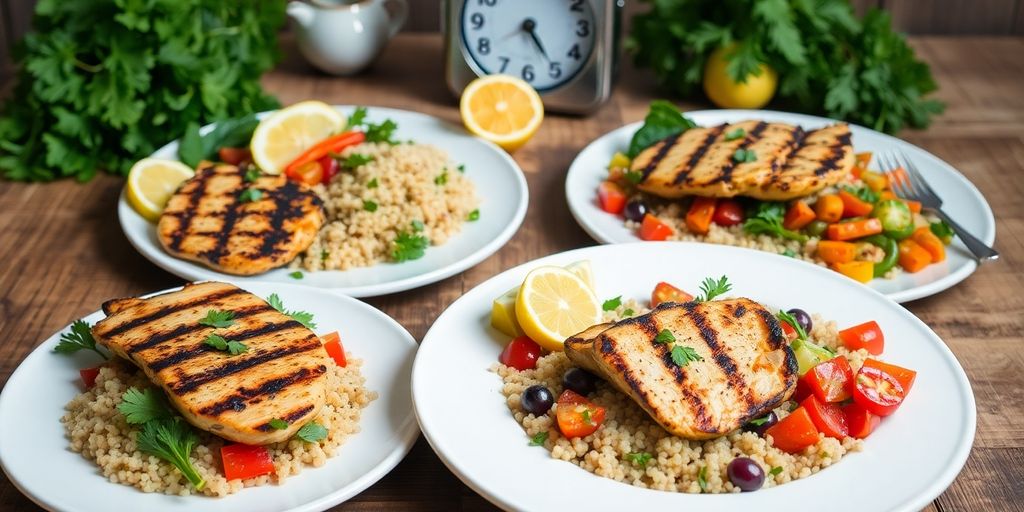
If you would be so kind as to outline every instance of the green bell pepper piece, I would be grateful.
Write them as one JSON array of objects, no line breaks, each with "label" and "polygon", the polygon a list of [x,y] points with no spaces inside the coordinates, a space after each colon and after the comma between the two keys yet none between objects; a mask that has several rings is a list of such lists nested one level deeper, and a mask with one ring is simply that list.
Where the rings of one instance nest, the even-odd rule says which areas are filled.
[{"label": "green bell pepper piece", "polygon": [[884,234],[889,237],[899,240],[909,237],[913,233],[915,226],[914,227],[913,215],[908,206],[902,201],[890,199],[877,203],[872,211],[871,216],[879,219],[882,225]]},{"label": "green bell pepper piece", "polygon": [[892,269],[896,265],[899,255],[898,245],[895,239],[879,234],[863,238],[861,241],[867,242],[880,248],[884,251],[885,255],[882,261],[875,264],[873,273],[874,277],[882,277]]}]

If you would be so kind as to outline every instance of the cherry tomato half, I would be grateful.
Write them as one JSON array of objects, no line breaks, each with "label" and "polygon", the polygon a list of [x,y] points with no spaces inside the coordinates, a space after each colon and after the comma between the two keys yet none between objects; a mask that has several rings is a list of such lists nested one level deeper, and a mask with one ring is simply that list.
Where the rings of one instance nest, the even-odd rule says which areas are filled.
[{"label": "cherry tomato half", "polygon": [[603,181],[598,188],[598,197],[600,206],[605,212],[613,214],[619,214],[623,211],[626,201],[626,195],[620,186],[613,182],[609,181]]},{"label": "cherry tomato half", "polygon": [[884,336],[877,322],[870,321],[865,323],[858,325],[839,331],[839,336],[847,348],[851,350],[857,350],[863,348],[873,355],[878,355],[882,353],[884,349]]},{"label": "cherry tomato half", "polygon": [[662,241],[667,239],[673,233],[672,228],[653,215],[648,213],[644,217],[640,228],[639,235],[642,240],[649,241]]},{"label": "cherry tomato half", "polygon": [[904,391],[898,380],[880,369],[864,366],[857,372],[853,397],[855,402],[869,412],[881,416],[887,416],[893,413],[903,401]]},{"label": "cherry tomato half", "polygon": [[252,156],[248,147],[223,147],[218,150],[218,158],[223,162],[232,165],[239,165],[244,162],[248,162],[252,160]]},{"label": "cherry tomato half", "polygon": [[652,292],[651,302],[650,306],[653,308],[661,304],[666,302],[685,303],[693,300],[693,296],[682,290],[672,285],[665,282],[659,282],[655,287]]},{"label": "cherry tomato half", "polygon": [[535,368],[537,361],[542,353],[541,347],[535,342],[527,336],[519,336],[511,341],[504,349],[499,357],[499,361],[503,364],[514,368],[521,371]]},{"label": "cherry tomato half", "polygon": [[344,349],[341,343],[339,332],[333,332],[320,337],[326,351],[331,358],[335,361],[338,366],[343,368],[347,366],[347,360]]},{"label": "cherry tomato half", "polygon": [[95,386],[95,382],[98,376],[100,369],[99,367],[90,368],[82,369],[79,372],[83,382],[86,388],[89,389],[93,388]]},{"label": "cherry tomato half", "polygon": [[818,400],[824,403],[832,403],[845,401],[852,396],[853,386],[853,373],[848,361],[844,356],[840,355],[830,360],[819,363],[809,370],[801,379],[807,386]]},{"label": "cherry tomato half", "polygon": [[807,412],[818,431],[829,437],[840,439],[848,436],[848,427],[846,422],[846,418],[842,410],[838,405],[819,401],[814,395],[808,397],[800,404]]},{"label": "cherry tomato half", "polygon": [[339,165],[336,159],[330,155],[326,155],[317,161],[322,171],[322,183],[325,185],[329,184],[331,180],[339,171]]},{"label": "cherry tomato half", "polygon": [[718,202],[712,219],[714,223],[723,226],[731,226],[739,224],[744,221],[744,210],[738,201],[728,199]]},{"label": "cherry tomato half", "polygon": [[569,438],[582,437],[589,435],[596,431],[604,421],[606,412],[604,408],[596,405],[574,391],[567,389],[559,396],[557,402],[556,417],[559,428],[563,435]]},{"label": "cherry tomato half", "polygon": [[881,420],[880,417],[871,413],[856,403],[851,403],[843,407],[843,411],[845,415],[849,436],[859,439],[863,439],[870,435],[879,424]]},{"label": "cherry tomato half", "polygon": [[917,372],[912,370],[873,359],[866,359],[863,366],[877,368],[887,373],[895,378],[899,382],[903,389],[904,393],[904,399],[908,394],[916,378]]}]

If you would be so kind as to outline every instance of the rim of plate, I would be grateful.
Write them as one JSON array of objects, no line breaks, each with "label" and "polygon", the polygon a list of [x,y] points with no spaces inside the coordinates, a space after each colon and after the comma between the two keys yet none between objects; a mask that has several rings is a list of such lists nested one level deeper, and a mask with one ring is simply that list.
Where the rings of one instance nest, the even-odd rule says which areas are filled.
[{"label": "rim of plate", "polygon": [[[995,244],[996,226],[993,210],[981,192],[967,177],[950,164],[924,149],[894,136],[852,123],[847,123],[852,128],[869,131],[874,136],[879,136],[889,144],[930,162],[928,169],[937,168],[957,180],[972,197],[983,206],[981,213],[985,218],[985,232],[977,236],[990,247]],[[569,181],[588,172],[579,161],[581,155],[603,139],[623,131],[635,132],[644,122],[637,121],[609,131],[594,139],[578,153],[571,164],[566,177],[565,193],[570,212],[577,223],[591,238],[602,244],[632,243],[619,241],[601,229],[594,219],[583,213],[586,206],[575,199]],[[939,293],[963,281],[977,270],[979,264],[973,259],[968,259],[965,264],[936,280],[907,289],[885,294],[889,298],[900,303],[912,301]],[[841,121],[820,116],[771,110],[725,109],[706,109],[683,112],[689,117],[720,116],[779,117],[789,118],[800,124],[836,123]]]},{"label": "rim of plate", "polygon": [[[451,263],[411,276],[380,283],[338,287],[319,286],[303,283],[303,285],[332,291],[354,297],[372,297],[409,290],[437,282],[462,272],[478,264],[499,250],[515,235],[525,218],[529,202],[529,190],[523,171],[509,154],[491,142],[465,133],[466,139],[477,142],[499,157],[508,167],[515,182],[518,201],[514,213],[496,237],[491,238],[471,253]],[[122,231],[133,247],[149,261],[168,272],[190,281],[217,280],[235,283],[268,281],[260,279],[267,273],[252,276],[240,276],[218,272],[198,263],[174,257],[149,240],[150,231],[140,234],[129,226],[128,221],[144,220],[130,205],[126,198],[126,191],[123,186],[118,199],[118,218]],[[370,112],[413,117],[442,124],[456,133],[461,133],[461,127],[443,119],[419,112],[376,106],[365,106]],[[151,157],[165,152],[172,153],[177,149],[180,139],[176,139],[155,150]],[[346,113],[362,105],[330,105],[336,109]],[[204,134],[212,130],[216,123],[211,123],[202,127],[200,132]],[[316,273],[345,273],[341,270],[321,270]],[[256,114],[260,119],[276,111],[265,111]],[[147,222],[148,230],[155,230],[155,225]],[[462,230],[454,236],[466,236],[466,231]],[[372,268],[388,262],[382,262],[365,268]],[[287,269],[283,266],[267,272]]]},{"label": "rim of plate", "polygon": [[[937,334],[921,320],[904,308],[876,290],[862,286],[827,269],[782,256],[732,246],[691,242],[673,241],[658,244],[662,251],[685,250],[738,253],[740,258],[776,258],[775,263],[787,266],[798,272],[808,272],[816,279],[831,280],[857,293],[866,293],[877,301],[878,307],[891,310],[912,328],[920,332],[954,376],[956,389],[964,396],[963,404],[968,414],[963,419],[963,434],[958,438],[955,450],[944,469],[925,487],[908,499],[892,505],[889,510],[916,511],[927,505],[949,487],[960,473],[972,450],[977,422],[976,402],[969,379],[953,353]],[[434,423],[437,417],[423,411],[421,394],[428,380],[422,356],[431,352],[437,344],[438,350],[451,349],[451,344],[440,348],[441,340],[434,340],[436,330],[449,312],[455,310],[460,313],[465,304],[478,298],[475,292],[499,281],[509,281],[513,275],[524,274],[529,269],[544,265],[563,265],[573,261],[589,259],[592,253],[621,251],[626,252],[651,247],[646,241],[586,247],[549,255],[524,263],[493,276],[462,295],[441,314],[421,341],[412,372],[413,401],[417,419],[424,437],[441,460],[462,482],[493,504],[507,510],[521,510],[510,492],[497,490],[494,481],[482,482],[474,479],[464,461],[453,458],[444,448],[453,441],[438,433],[446,429]],[[609,479],[605,484],[625,487],[631,498],[641,499],[658,495],[673,495],[675,499],[696,501],[690,504],[703,508],[716,506],[707,498],[735,496],[747,497],[758,495],[753,493],[711,495],[679,493],[646,489]],[[545,454],[545,460],[565,464],[564,470],[582,472],[582,476],[604,479],[564,461],[558,461]],[[776,493],[803,480],[799,480],[756,492]],[[510,414],[506,419],[521,430]],[[477,323],[482,329],[488,325],[484,320]],[[488,373],[488,366],[483,366],[478,371]],[[489,337],[483,331],[480,338]],[[846,456],[857,456],[861,453],[853,453]],[[842,460],[835,465],[842,468]],[[502,399],[496,395],[495,402]],[[503,412],[508,412],[503,403]]]},{"label": "rim of plate", "polygon": [[[320,511],[343,503],[370,487],[392,471],[409,453],[421,433],[414,414],[411,410],[394,429],[394,434],[400,442],[391,447],[380,463],[339,489],[333,490],[319,497],[287,509],[281,512],[309,512]],[[353,297],[323,289],[318,291],[350,307],[356,308],[397,334],[396,341],[415,352],[419,347],[412,335],[397,321],[380,310]],[[6,410],[13,399],[7,390],[17,386],[27,371],[25,364],[30,358],[49,355],[48,344],[68,328],[70,323],[43,340],[22,359],[0,392],[0,411]],[[13,486],[35,504],[47,510],[59,510],[53,499],[31,493],[21,480],[13,473],[6,457],[0,456],[0,467]],[[294,284],[271,282],[250,282],[259,287],[286,288],[295,293],[309,293],[309,288]],[[98,482],[121,487],[145,496],[153,496],[154,500],[169,496],[161,493],[144,493],[137,489],[110,482],[93,471],[89,476],[100,476]],[[183,285],[145,294],[144,298],[181,290]],[[261,486],[253,489],[269,488],[279,493],[286,488],[286,483]],[[321,470],[326,468],[306,467],[303,474],[294,475],[290,478],[309,477],[312,471]],[[240,495],[236,493],[223,498],[213,498],[202,495],[185,497],[186,499],[217,500]],[[339,448],[342,452],[347,444],[357,439],[358,432],[349,437]],[[81,454],[65,450],[69,456],[84,460]],[[165,508],[162,503],[154,503],[154,510],[161,510]],[[81,317],[85,318],[103,312],[98,310]],[[394,385],[393,389],[401,389],[402,385]],[[95,470],[93,461],[86,461]],[[5,451],[0,445],[0,455]],[[360,354],[360,358],[365,360],[366,356]]]}]

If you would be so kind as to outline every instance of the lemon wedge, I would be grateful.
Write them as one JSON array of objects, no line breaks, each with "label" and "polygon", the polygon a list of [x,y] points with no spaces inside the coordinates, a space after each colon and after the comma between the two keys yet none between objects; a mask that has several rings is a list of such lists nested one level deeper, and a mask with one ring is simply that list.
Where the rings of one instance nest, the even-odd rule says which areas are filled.
[{"label": "lemon wedge", "polygon": [[331,106],[319,101],[306,101],[289,106],[274,113],[261,120],[254,132],[250,144],[253,161],[263,172],[270,174],[280,174],[288,164],[305,151],[324,139],[345,129],[347,119]]},{"label": "lemon wedge", "polygon": [[506,75],[489,75],[474,80],[463,91],[460,102],[460,112],[464,124],[471,133],[490,141],[510,152],[520,147],[530,139],[540,127],[544,116],[544,110],[541,98],[534,88],[521,79]]},{"label": "lemon wedge", "polygon": [[152,158],[145,158],[135,163],[129,171],[126,186],[126,196],[129,203],[137,212],[148,220],[154,222],[158,220],[170,197],[182,183],[194,175],[194,171],[186,165],[177,161]]},{"label": "lemon wedge", "polygon": [[[520,287],[516,286],[494,300],[492,304],[491,325],[499,331],[511,337],[517,337],[524,334],[516,317],[515,306]],[[593,290],[594,286],[593,276],[589,260],[581,260],[563,267],[578,276]]]},{"label": "lemon wedge", "polygon": [[520,288],[516,303],[516,318],[526,335],[548,350],[562,351],[565,339],[586,329],[600,322],[602,318],[601,306],[590,286],[574,273],[560,267],[542,266],[529,273]]}]

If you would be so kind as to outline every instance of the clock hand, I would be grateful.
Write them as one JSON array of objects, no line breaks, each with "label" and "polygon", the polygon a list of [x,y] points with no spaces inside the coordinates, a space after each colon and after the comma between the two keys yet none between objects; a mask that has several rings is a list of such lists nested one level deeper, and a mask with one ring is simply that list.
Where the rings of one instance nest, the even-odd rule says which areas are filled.
[{"label": "clock hand", "polygon": [[522,23],[522,28],[530,37],[537,48],[545,59],[546,60],[550,61],[545,49],[536,32],[536,23],[532,18],[528,18]]}]

